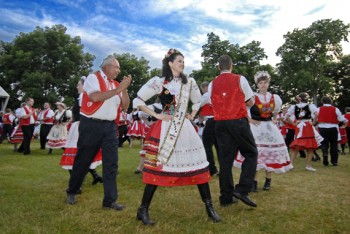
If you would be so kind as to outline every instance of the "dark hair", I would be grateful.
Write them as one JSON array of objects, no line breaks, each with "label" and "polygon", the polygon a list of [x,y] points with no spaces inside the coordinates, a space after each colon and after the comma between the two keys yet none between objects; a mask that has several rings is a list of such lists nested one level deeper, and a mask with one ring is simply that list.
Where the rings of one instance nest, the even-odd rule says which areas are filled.
[{"label": "dark hair", "polygon": [[229,70],[231,67],[233,63],[231,57],[228,55],[222,55],[219,59],[219,67],[220,71],[225,70]]},{"label": "dark hair", "polygon": [[345,112],[350,112],[350,107],[346,107],[345,110]]},{"label": "dark hair", "polygon": [[330,97],[326,96],[322,97],[322,103],[325,104],[332,104],[332,101]]},{"label": "dark hair", "polygon": [[307,93],[303,92],[301,93],[296,97],[300,97],[299,98],[298,100],[303,103],[308,103],[308,99],[309,95]]},{"label": "dark hair", "polygon": [[[178,51],[176,51],[171,54],[171,55],[167,57],[167,55],[162,61],[163,65],[162,70],[162,76],[166,78],[165,79],[166,81],[170,81],[173,79],[173,75],[170,67],[168,63],[174,61],[178,55],[184,57],[182,53]],[[185,85],[188,81],[186,75],[181,72],[180,75],[183,85],[184,83]]]},{"label": "dark hair", "polygon": [[202,89],[209,86],[209,82],[205,81],[203,83],[202,82],[200,86]]}]

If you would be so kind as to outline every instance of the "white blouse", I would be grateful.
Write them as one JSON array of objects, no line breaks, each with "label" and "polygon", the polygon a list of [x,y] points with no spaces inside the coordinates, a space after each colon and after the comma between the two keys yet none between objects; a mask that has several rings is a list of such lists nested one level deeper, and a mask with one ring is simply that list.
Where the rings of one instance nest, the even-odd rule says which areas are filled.
[{"label": "white blouse", "polygon": [[[153,97],[153,96],[158,95],[162,92],[164,86],[166,88],[175,96],[176,103],[180,102],[179,101],[181,86],[181,78],[175,78],[171,81],[165,85],[164,82],[165,78],[156,76],[152,78],[144,85],[140,89],[137,94],[138,98],[133,99],[133,108],[137,108],[140,106],[146,106],[146,101]],[[198,86],[196,82],[193,78],[188,78],[188,81],[191,85],[190,100],[193,104],[192,106],[192,110],[199,110],[200,106],[201,94]]]}]

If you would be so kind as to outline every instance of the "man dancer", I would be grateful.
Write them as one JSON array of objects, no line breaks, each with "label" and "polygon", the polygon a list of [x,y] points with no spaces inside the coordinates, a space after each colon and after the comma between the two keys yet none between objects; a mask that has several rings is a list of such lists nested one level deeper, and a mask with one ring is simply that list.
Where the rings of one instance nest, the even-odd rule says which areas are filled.
[{"label": "man dancer", "polygon": [[45,149],[45,146],[47,141],[47,137],[53,125],[54,119],[54,113],[51,107],[50,103],[46,102],[43,107],[44,107],[44,111],[43,109],[39,114],[38,120],[41,122],[40,129],[40,149]]},{"label": "man dancer", "polygon": [[[254,103],[253,99],[254,95],[245,77],[240,75],[232,74],[232,59],[227,55],[222,55],[219,60],[219,69],[221,74],[216,78],[212,82],[209,86],[208,91],[211,98],[212,106],[216,123],[215,126],[216,137],[219,145],[219,155],[220,173],[219,177],[220,189],[220,202],[221,206],[226,206],[235,202],[233,196],[242,201],[249,206],[256,207],[256,203],[251,200],[248,195],[252,187],[256,171],[258,151],[247,119],[248,114],[245,106],[252,106]],[[242,167],[239,183],[234,187],[232,172],[233,161],[238,149],[245,158]]]},{"label": "man dancer", "polygon": [[114,56],[111,55],[102,61],[101,69],[95,73],[89,75],[84,83],[84,90],[80,112],[81,115],[79,129],[79,138],[77,144],[78,149],[72,170],[68,189],[66,190],[67,194],[66,204],[76,204],[76,195],[79,191],[91,163],[97,152],[102,148],[103,183],[104,189],[104,197],[102,207],[117,210],[123,210],[126,206],[115,203],[118,197],[116,179],[118,167],[118,147],[117,130],[115,122],[121,109],[127,109],[129,105],[130,101],[126,88],[131,84],[131,75],[125,76],[120,84],[114,80],[120,72],[120,67],[119,63]]}]

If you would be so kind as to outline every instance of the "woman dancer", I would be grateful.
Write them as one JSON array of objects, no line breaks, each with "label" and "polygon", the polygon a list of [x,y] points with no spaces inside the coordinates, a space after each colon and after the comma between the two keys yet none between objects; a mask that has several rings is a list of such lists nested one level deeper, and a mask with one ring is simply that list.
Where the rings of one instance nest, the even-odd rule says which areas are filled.
[{"label": "woman dancer", "polygon": [[[144,191],[141,205],[137,212],[137,219],[142,221],[146,225],[151,225],[155,223],[149,218],[148,209],[157,186],[174,186],[197,185],[202,199],[205,204],[208,216],[215,222],[220,222],[220,217],[215,211],[212,204],[210,191],[208,182],[210,179],[208,164],[202,142],[191,123],[199,108],[201,95],[198,86],[193,78],[188,78],[183,74],[184,66],[184,57],[181,52],[175,49],[170,49],[163,60],[162,77],[154,77],[147,82],[139,91],[133,102],[133,107],[138,108],[142,111],[158,119],[158,120],[150,129],[145,141],[144,148],[146,152],[145,163],[143,171],[143,181],[146,185]],[[158,114],[147,107],[145,102],[157,94],[160,99],[163,109],[163,113]],[[189,101],[193,102],[191,114],[188,111]]]}]

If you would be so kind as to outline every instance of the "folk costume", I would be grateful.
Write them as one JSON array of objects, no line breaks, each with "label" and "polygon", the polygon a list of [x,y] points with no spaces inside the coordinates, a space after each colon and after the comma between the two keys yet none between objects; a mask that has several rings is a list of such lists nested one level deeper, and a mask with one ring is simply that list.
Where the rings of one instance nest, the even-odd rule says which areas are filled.
[{"label": "folk costume", "polygon": [[339,122],[347,123],[348,121],[341,113],[339,109],[329,104],[323,104],[323,106],[319,107],[318,112],[318,117],[317,121],[318,123],[318,127],[320,134],[323,137],[323,141],[321,142],[321,146],[323,157],[323,163],[326,167],[329,164],[328,159],[328,150],[330,146],[331,163],[335,166],[338,164],[338,142],[342,139],[339,130]]},{"label": "folk costume", "polygon": [[67,134],[67,124],[69,120],[71,117],[71,111],[69,110],[64,110],[60,112],[60,111],[56,110],[54,117],[54,125],[51,129],[47,137],[48,141],[46,145],[49,149],[57,149],[64,148],[66,144]]},{"label": "folk costume", "polygon": [[311,149],[316,150],[320,146],[323,139],[322,137],[314,127],[312,124],[312,118],[314,118],[314,113],[318,111],[314,104],[303,103],[299,103],[295,105],[292,105],[288,111],[288,116],[292,116],[294,115],[297,122],[296,130],[295,135],[295,140],[291,143],[290,148],[294,149],[298,146],[300,151],[301,150]]},{"label": "folk costume", "polygon": [[[34,125],[37,119],[37,115],[35,109],[30,106],[26,105],[21,108],[19,113],[20,119],[20,123],[21,129],[23,133],[23,139],[22,143],[18,149],[18,152],[23,152],[24,155],[30,154],[30,145],[33,135],[34,129]],[[23,117],[27,115],[30,114],[30,116],[26,118]]]},{"label": "folk costume", "polygon": [[128,127],[130,124],[130,122],[128,118],[128,113],[122,110],[120,114],[120,118],[118,124],[118,135],[119,147],[122,147],[124,142],[127,141],[128,141],[130,145],[130,139],[127,135],[128,131]]},{"label": "folk costume", "polygon": [[45,146],[47,142],[47,137],[50,131],[53,126],[54,120],[54,116],[55,114],[51,108],[46,108],[48,109],[45,109],[39,113],[38,120],[41,121],[40,130],[40,147],[41,149],[45,149]]},{"label": "folk costume", "polygon": [[133,107],[145,106],[146,101],[157,94],[164,109],[163,112],[173,116],[172,121],[164,121],[158,120],[151,128],[145,140],[144,147],[146,154],[145,163],[143,173],[143,183],[163,186],[174,186],[191,185],[207,183],[210,178],[207,162],[203,145],[191,122],[185,117],[189,101],[193,103],[192,109],[198,110],[201,95],[198,86],[193,78],[189,78],[187,84],[182,84],[181,79],[176,77],[168,83],[164,77],[154,77],[147,82],[138,92],[138,97],[133,100]]},{"label": "folk costume", "polygon": [[[259,125],[250,124],[250,128],[253,134],[258,151],[257,171],[263,169],[269,172],[284,173],[293,168],[293,167],[290,163],[289,153],[282,135],[276,124],[272,121],[274,112],[279,112],[282,104],[281,98],[277,95],[268,92],[265,96],[258,93],[255,94],[255,105],[250,108],[250,115],[252,119],[260,121]],[[241,168],[244,158],[239,152],[234,162],[234,166]]]},{"label": "folk costume", "polygon": [[139,111],[134,111],[132,114],[132,121],[129,129],[128,130],[127,136],[131,137],[132,138],[140,139],[141,138],[145,138],[145,126],[143,122],[140,118],[139,115]]},{"label": "folk costume", "polygon": [[[257,206],[247,197],[253,184],[256,169],[258,152],[255,143],[248,121],[248,116],[245,102],[250,101],[254,95],[245,77],[236,74],[232,74],[229,70],[225,70],[209,84],[208,90],[211,100],[215,122],[215,130],[219,148],[219,155],[218,155],[220,167],[219,183],[220,185],[220,202],[223,206],[228,205],[233,203],[233,196],[246,201],[252,206]],[[245,158],[242,167],[239,183],[234,187],[232,172],[233,161],[238,149]]]},{"label": "folk costume", "polygon": [[77,153],[75,157],[67,191],[67,204],[75,204],[75,195],[78,194],[85,177],[89,170],[90,166],[99,150],[102,149],[102,156],[104,196],[102,206],[112,208],[113,205],[117,209],[124,209],[115,203],[118,197],[117,185],[118,155],[118,148],[117,127],[115,121],[119,116],[122,97],[120,93],[109,98],[103,101],[93,102],[89,99],[89,95],[95,92],[105,92],[109,90],[115,90],[119,84],[117,81],[109,79],[103,71],[100,70],[95,73],[88,76],[84,83],[84,92],[82,96],[82,101],[80,110],[79,137],[77,144]]},{"label": "folk costume", "polygon": [[3,141],[3,140],[7,138],[8,142],[10,139],[10,137],[12,133],[13,129],[12,123],[15,118],[15,116],[10,112],[6,113],[5,113],[2,118],[3,123],[2,128],[2,134],[0,140],[0,145]]},{"label": "folk costume", "polygon": [[[60,165],[61,165],[63,169],[69,170],[71,172],[78,149],[77,148],[77,144],[79,136],[80,111],[80,102],[82,98],[82,93],[76,100],[74,105],[72,109],[72,123],[68,133],[64,151],[61,157]],[[96,171],[96,167],[102,164],[102,152],[103,151],[99,150],[89,167],[89,172],[93,175],[93,180],[92,184],[94,185],[99,182],[103,183],[102,177],[99,176]]]}]

